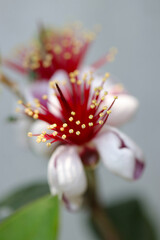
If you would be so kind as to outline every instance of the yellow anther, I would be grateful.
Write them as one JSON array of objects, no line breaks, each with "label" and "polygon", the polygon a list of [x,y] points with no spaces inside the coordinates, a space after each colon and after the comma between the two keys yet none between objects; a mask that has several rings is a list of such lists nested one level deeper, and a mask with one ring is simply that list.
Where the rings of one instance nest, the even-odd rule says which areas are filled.
[{"label": "yellow anther", "polygon": [[93,119],[93,115],[89,115],[89,119]]},{"label": "yellow anther", "polygon": [[64,131],[64,127],[62,127],[61,126],[60,131]]},{"label": "yellow anther", "polygon": [[59,133],[56,131],[55,131],[51,134],[54,136],[55,136]]},{"label": "yellow anther", "polygon": [[90,107],[91,109],[95,108],[95,105],[93,104],[92,103]]},{"label": "yellow anther", "polygon": [[95,95],[98,96],[99,94],[98,90],[97,92],[96,90]]},{"label": "yellow anther", "polygon": [[48,140],[45,138],[43,138],[42,141],[44,143]]},{"label": "yellow anther", "polygon": [[43,95],[42,98],[43,100],[47,100],[48,96],[47,95]]},{"label": "yellow anther", "polygon": [[89,126],[93,126],[93,122],[89,122],[88,124]]},{"label": "yellow anther", "polygon": [[18,100],[17,102],[18,104],[22,104],[23,103],[22,100]]},{"label": "yellow anther", "polygon": [[102,96],[101,98],[102,102],[105,98],[105,96]]},{"label": "yellow anther", "polygon": [[80,123],[79,119],[78,121],[77,119],[76,124],[79,125]]},{"label": "yellow anther", "polygon": [[105,75],[106,78],[109,78],[110,77],[110,73],[107,72]]},{"label": "yellow anther", "polygon": [[72,78],[70,79],[71,83],[75,83],[76,81],[76,79],[74,78]]},{"label": "yellow anther", "polygon": [[62,51],[62,49],[60,45],[56,44],[54,47],[54,51],[56,54],[60,54]]},{"label": "yellow anther", "polygon": [[39,137],[37,137],[36,142],[39,143],[41,142],[41,138]]},{"label": "yellow anther", "polygon": [[82,129],[86,128],[86,126],[87,125],[83,124],[81,126]]},{"label": "yellow anther", "polygon": [[32,132],[28,132],[27,136],[28,134],[28,137],[32,137]]},{"label": "yellow anther", "polygon": [[39,114],[39,110],[37,108],[34,112],[35,114]]},{"label": "yellow anther", "polygon": [[28,102],[26,105],[27,107],[31,107],[31,103]]},{"label": "yellow anther", "polygon": [[35,98],[34,101],[35,103],[39,103],[40,102],[39,99]]},{"label": "yellow anther", "polygon": [[51,130],[51,126],[53,125],[50,125],[46,127],[48,128],[46,129]]},{"label": "yellow anther", "polygon": [[102,125],[103,123],[103,121],[101,120],[99,120],[99,124]]},{"label": "yellow anther", "polygon": [[40,103],[37,103],[36,106],[38,109],[40,107]]},{"label": "yellow anther", "polygon": [[104,93],[105,96],[109,94],[108,93],[106,90]]},{"label": "yellow anther", "polygon": [[28,111],[28,115],[31,116],[33,115],[33,113],[30,109],[30,111]]},{"label": "yellow anther", "polygon": [[42,131],[42,134],[45,135],[46,133],[46,131]]},{"label": "yellow anther", "polygon": [[114,99],[118,99],[118,96],[114,96]]},{"label": "yellow anther", "polygon": [[71,113],[71,115],[75,116],[73,115],[77,114],[73,111]]},{"label": "yellow anther", "polygon": [[64,123],[63,126],[64,128],[68,126],[67,123]]},{"label": "yellow anther", "polygon": [[95,98],[94,100],[93,98],[92,103],[94,103],[95,105],[96,102]]},{"label": "yellow anther", "polygon": [[69,52],[65,52],[64,55],[64,59],[68,60],[71,59],[71,53]]},{"label": "yellow anther", "polygon": [[100,113],[99,116],[102,117],[104,116],[104,113]]},{"label": "yellow anther", "polygon": [[46,144],[48,148],[49,147],[51,146],[51,143],[48,143]]},{"label": "yellow anther", "polygon": [[33,117],[34,119],[38,119],[38,114],[34,114]]},{"label": "yellow anther", "polygon": [[74,73],[72,71],[69,75],[71,78],[74,77]]},{"label": "yellow anther", "polygon": [[17,113],[20,112],[20,108],[16,108],[15,110]]},{"label": "yellow anther", "polygon": [[80,135],[80,131],[76,131],[76,135]]},{"label": "yellow anther", "polygon": [[79,85],[81,85],[82,81],[80,80],[78,80],[77,83]]},{"label": "yellow anther", "polygon": [[101,109],[106,110],[107,110],[107,106],[105,106]]},{"label": "yellow anther", "polygon": [[76,71],[75,69],[74,74],[76,77],[79,73],[79,71],[77,70]]},{"label": "yellow anther", "polygon": [[69,129],[69,133],[73,133],[75,131],[73,129]]},{"label": "yellow anther", "polygon": [[70,116],[69,121],[73,121],[73,117],[71,117]]},{"label": "yellow anther", "polygon": [[107,114],[110,114],[111,112],[111,110],[109,110],[108,109]]},{"label": "yellow anther", "polygon": [[62,139],[66,139],[66,135],[64,133],[62,136]]}]

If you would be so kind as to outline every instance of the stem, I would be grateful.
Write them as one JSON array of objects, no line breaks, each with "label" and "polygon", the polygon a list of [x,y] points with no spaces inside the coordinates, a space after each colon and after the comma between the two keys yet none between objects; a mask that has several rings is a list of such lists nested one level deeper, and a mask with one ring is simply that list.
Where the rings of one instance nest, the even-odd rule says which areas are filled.
[{"label": "stem", "polygon": [[8,77],[1,72],[0,73],[0,82],[2,83],[12,91],[10,92],[12,92],[18,97],[16,98],[21,98],[19,99],[24,100],[24,98],[20,91],[18,87],[18,84],[9,79]]},{"label": "stem", "polygon": [[87,200],[88,204],[94,224],[95,224],[101,236],[101,239],[106,240],[120,240],[120,239],[114,227],[107,216],[106,211],[102,206],[98,199],[97,194],[96,178],[94,170],[89,170],[85,173],[87,173],[88,183]]}]

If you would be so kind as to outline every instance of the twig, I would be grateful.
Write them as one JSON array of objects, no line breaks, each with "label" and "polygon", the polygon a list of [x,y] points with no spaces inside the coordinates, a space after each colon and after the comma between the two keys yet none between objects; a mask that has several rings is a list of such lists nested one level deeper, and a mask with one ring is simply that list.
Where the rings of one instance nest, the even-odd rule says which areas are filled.
[{"label": "twig", "polygon": [[108,217],[106,211],[101,205],[98,199],[97,194],[96,178],[95,174],[95,170],[89,170],[87,171],[88,185],[88,189],[86,197],[87,197],[88,206],[90,210],[92,219],[98,230],[103,240],[120,240],[120,238],[117,233],[116,230]]}]

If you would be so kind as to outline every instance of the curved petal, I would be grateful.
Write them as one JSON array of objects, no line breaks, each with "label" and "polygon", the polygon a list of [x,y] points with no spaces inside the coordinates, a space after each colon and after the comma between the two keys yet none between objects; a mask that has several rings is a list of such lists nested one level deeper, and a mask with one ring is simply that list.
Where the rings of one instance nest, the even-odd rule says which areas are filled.
[{"label": "curved petal", "polygon": [[[123,124],[131,119],[137,110],[139,105],[138,101],[135,97],[128,94],[115,94],[119,97],[118,98],[116,102],[113,106],[112,108],[112,112],[109,117],[107,121],[108,124],[112,126],[116,126],[117,127],[123,125]],[[115,95],[109,94],[106,99],[105,103],[103,103],[109,107],[113,100]]]},{"label": "curved petal", "polygon": [[143,154],[141,150],[131,139],[121,132],[114,128],[108,127],[105,131],[100,134],[94,141],[96,145],[103,162],[108,169],[114,173],[130,180],[138,179],[141,175],[143,171],[144,167],[144,158]]},{"label": "curved petal", "polygon": [[33,83],[28,86],[25,91],[25,97],[28,102],[33,102],[33,98],[34,99],[36,98],[40,100],[40,102],[43,106],[47,106],[46,101],[42,99],[42,96],[48,94],[48,82],[46,81],[37,81]]},{"label": "curved petal", "polygon": [[53,194],[57,191],[59,194],[66,197],[66,199],[73,199],[82,195],[85,191],[87,187],[87,183],[85,173],[79,156],[75,147],[66,145],[58,147],[51,157],[48,166],[48,180],[50,187],[52,195]]},{"label": "curved petal", "polygon": [[[49,100],[48,107],[52,114],[53,114],[58,117],[62,116],[61,115],[61,107],[57,97],[56,97],[52,88],[49,88],[48,99]],[[50,82],[54,81],[55,80],[59,82],[61,84],[65,81],[67,80],[68,82],[68,74],[63,70],[58,70],[52,77],[50,80]]]},{"label": "curved petal", "polygon": [[[45,143],[37,143],[35,138],[33,136],[31,139],[30,137],[28,141],[31,148],[36,154],[46,157],[50,157],[53,151],[54,151],[56,146],[57,146],[57,143],[51,144],[53,145],[49,148],[47,147]],[[39,134],[44,130],[50,131],[48,130],[47,129],[48,123],[45,122],[40,120],[37,120],[33,123],[32,124],[30,129],[33,134]]]},{"label": "curved petal", "polygon": [[83,201],[83,196],[73,197],[68,198],[64,195],[63,194],[62,198],[65,205],[67,209],[71,211],[75,211],[79,210],[82,205]]}]

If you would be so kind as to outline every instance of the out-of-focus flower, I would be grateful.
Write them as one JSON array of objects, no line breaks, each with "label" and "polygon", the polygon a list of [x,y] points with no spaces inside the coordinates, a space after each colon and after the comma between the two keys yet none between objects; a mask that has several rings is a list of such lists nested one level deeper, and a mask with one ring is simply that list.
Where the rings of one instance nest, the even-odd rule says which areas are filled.
[{"label": "out-of-focus flower", "polygon": [[105,88],[106,81],[109,77],[108,73],[95,84],[94,74],[91,72],[85,73],[82,77],[77,70],[69,74],[71,79],[64,80],[62,76],[60,80],[54,78],[49,84],[51,89],[48,96],[46,95],[42,96],[43,100],[46,100],[46,107],[40,103],[40,99],[35,99],[34,105],[24,103],[20,101],[18,102],[24,106],[24,113],[36,120],[34,125],[40,121],[44,121],[49,126],[37,131],[28,133],[29,137],[37,136],[37,143],[41,144],[46,143],[52,150],[56,149],[51,156],[48,166],[48,177],[51,193],[60,195],[68,208],[75,209],[79,207],[82,201],[82,197],[87,188],[87,182],[84,167],[96,167],[100,157],[109,170],[118,175],[130,180],[134,180],[140,177],[144,167],[143,153],[136,144],[125,135],[116,129],[107,125],[111,114],[111,110],[118,102],[114,104],[118,96],[113,96],[112,103],[107,104],[107,99],[108,93]]},{"label": "out-of-focus flower", "polygon": [[95,32],[89,32],[85,31],[77,25],[73,25],[61,29],[40,27],[38,38],[34,40],[32,44],[19,50],[14,60],[8,60],[10,59],[3,60],[3,63],[12,68],[24,74],[33,79],[38,80],[49,80],[56,70],[62,69],[69,73],[73,71],[79,67],[83,60],[89,47],[95,36]]}]

